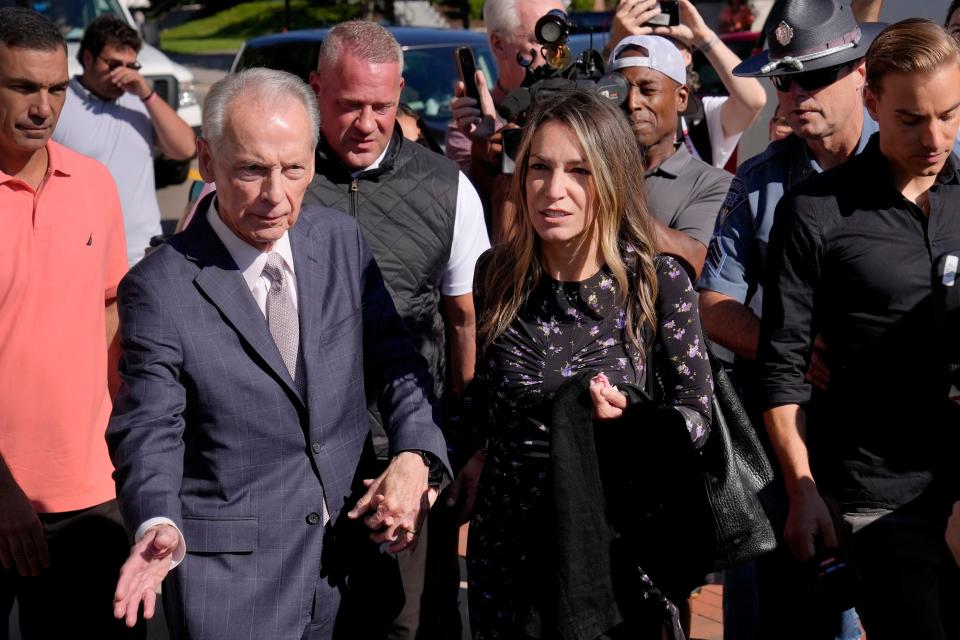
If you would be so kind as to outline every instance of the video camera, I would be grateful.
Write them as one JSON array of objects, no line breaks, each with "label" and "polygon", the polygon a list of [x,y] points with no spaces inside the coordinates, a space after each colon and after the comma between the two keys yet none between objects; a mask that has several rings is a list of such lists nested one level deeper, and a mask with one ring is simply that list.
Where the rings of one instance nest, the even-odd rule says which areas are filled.
[{"label": "video camera", "polygon": [[[572,87],[591,87],[619,107],[628,95],[628,85],[619,73],[606,74],[603,56],[592,47],[582,52],[575,61],[567,43],[571,28],[571,23],[566,13],[556,8],[540,18],[535,25],[534,34],[547,64],[531,69],[536,51],[531,49],[529,59],[518,53],[517,61],[525,70],[525,78],[520,87],[508,94],[497,109],[500,116],[506,121],[522,125],[530,109],[541,97]],[[520,138],[520,129],[504,129],[503,134],[503,149],[502,173],[513,174],[513,164]]]}]

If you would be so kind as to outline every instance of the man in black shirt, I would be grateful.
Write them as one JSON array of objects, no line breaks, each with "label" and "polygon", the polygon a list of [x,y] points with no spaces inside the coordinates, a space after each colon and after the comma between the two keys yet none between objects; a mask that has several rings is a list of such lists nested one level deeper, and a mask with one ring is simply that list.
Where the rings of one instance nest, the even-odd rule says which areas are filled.
[{"label": "man in black shirt", "polygon": [[[863,153],[837,168],[810,179],[779,201],[771,238],[759,357],[762,383],[769,408],[764,419],[784,474],[791,505],[784,535],[795,556],[805,561],[824,549],[843,547],[864,582],[857,606],[870,640],[960,638],[960,572],[943,539],[951,502],[960,496],[955,468],[960,418],[948,398],[949,384],[936,303],[943,278],[937,277],[937,262],[950,253],[960,255],[960,160],[950,152],[960,121],[960,46],[932,21],[912,19],[891,26],[878,36],[867,53],[866,106],[881,127]],[[816,334],[826,341],[830,379],[825,406],[808,434],[801,404],[809,399],[810,389],[804,379]]]}]

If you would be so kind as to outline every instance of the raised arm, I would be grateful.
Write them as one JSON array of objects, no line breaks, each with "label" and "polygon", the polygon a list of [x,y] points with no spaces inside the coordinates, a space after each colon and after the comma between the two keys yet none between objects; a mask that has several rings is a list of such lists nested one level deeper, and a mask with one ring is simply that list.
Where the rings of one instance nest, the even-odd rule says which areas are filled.
[{"label": "raised arm", "polygon": [[192,157],[196,150],[195,136],[190,126],[177,114],[175,110],[152,89],[139,71],[120,66],[110,73],[114,82],[128,92],[138,97],[143,101],[150,116],[158,147],[166,156],[174,160],[186,160]]},{"label": "raised arm", "polygon": [[722,42],[719,37],[705,22],[693,4],[688,0],[679,0],[680,24],[673,27],[651,27],[646,23],[660,11],[655,0],[641,0],[637,2],[621,2],[614,16],[610,34],[610,46],[612,47],[625,36],[650,34],[668,36],[677,39],[689,47],[694,47],[702,51],[718,74],[729,94],[729,98],[720,110],[724,136],[728,137],[743,132],[754,120],[766,103],[766,95],[761,84],[755,78],[742,78],[734,76],[732,71],[742,60]]}]

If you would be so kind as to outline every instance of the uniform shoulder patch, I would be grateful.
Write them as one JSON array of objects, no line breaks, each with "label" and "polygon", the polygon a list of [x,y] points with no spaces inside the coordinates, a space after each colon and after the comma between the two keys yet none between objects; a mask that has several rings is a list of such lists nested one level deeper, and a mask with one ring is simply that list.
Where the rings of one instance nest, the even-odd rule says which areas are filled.
[{"label": "uniform shoulder patch", "polygon": [[735,176],[731,182],[729,189],[718,213],[718,220],[715,228],[719,232],[723,227],[729,214],[747,200],[747,190],[744,182],[739,176]]}]

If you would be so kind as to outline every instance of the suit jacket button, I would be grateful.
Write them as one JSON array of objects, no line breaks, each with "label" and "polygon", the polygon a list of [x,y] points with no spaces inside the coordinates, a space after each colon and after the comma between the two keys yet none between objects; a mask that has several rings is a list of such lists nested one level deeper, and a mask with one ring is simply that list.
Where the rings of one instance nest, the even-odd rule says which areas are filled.
[{"label": "suit jacket button", "polygon": [[311,512],[306,519],[309,524],[314,525],[320,522],[321,518],[320,514],[315,512]]},{"label": "suit jacket button", "polygon": [[316,442],[312,444],[312,449],[314,453],[318,454],[320,453],[322,449],[322,445]]}]

